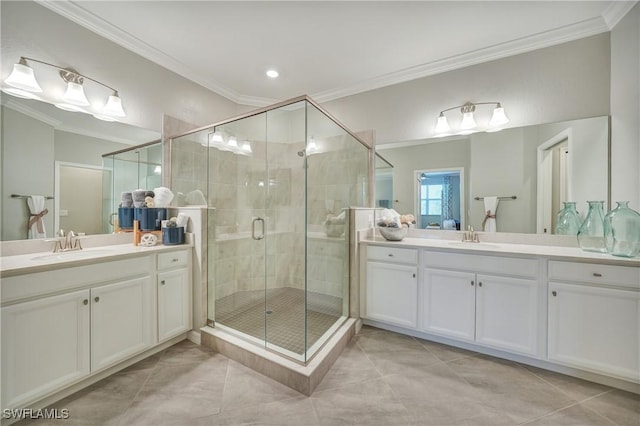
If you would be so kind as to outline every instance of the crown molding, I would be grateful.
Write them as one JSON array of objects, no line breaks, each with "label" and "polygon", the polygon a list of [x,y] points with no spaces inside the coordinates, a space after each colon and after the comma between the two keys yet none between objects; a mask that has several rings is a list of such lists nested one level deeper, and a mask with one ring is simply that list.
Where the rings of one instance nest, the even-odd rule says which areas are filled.
[{"label": "crown molding", "polygon": [[240,103],[241,96],[236,92],[202,76],[183,63],[144,42],[115,26],[100,18],[68,0],[34,0],[35,2],[97,34],[145,58],[224,97],[236,103]]},{"label": "crown molding", "polygon": [[62,125],[62,122],[52,117],[47,114],[32,108],[23,104],[7,98],[8,95],[3,94],[1,104],[6,107],[15,111],[21,113],[46,124],[51,126],[55,129]]},{"label": "crown molding", "polygon": [[610,31],[622,20],[622,19],[638,2],[638,0],[613,1],[602,14],[603,18]]},{"label": "crown molding", "polygon": [[444,142],[469,140],[471,135],[453,135],[449,136],[441,136],[443,137],[434,136],[429,138],[409,141],[387,143],[383,144],[376,144],[375,148],[377,152],[378,151],[397,148],[417,146],[421,145]]},{"label": "crown molding", "polygon": [[134,146],[139,144],[139,142],[133,140],[116,137],[99,132],[94,131],[72,126],[66,125],[61,125],[55,128],[55,130],[64,132],[71,133],[93,138],[98,139]]},{"label": "crown molding", "polygon": [[[602,16],[508,42],[420,65],[359,82],[355,84],[316,93],[309,95],[318,102],[324,102],[380,88],[458,69],[547,47],[610,31],[610,24],[619,21],[633,6],[637,1],[612,2]],[[241,94],[201,75],[183,63],[100,18],[68,0],[34,0],[39,4],[107,39],[224,97],[238,104],[261,107],[279,102],[276,100]]]},{"label": "crown molding", "polygon": [[574,24],[504,43],[458,55],[441,60],[435,61],[367,80],[347,87],[322,92],[310,95],[318,102],[324,102],[359,93],[421,78],[516,55],[610,31],[602,16]]}]

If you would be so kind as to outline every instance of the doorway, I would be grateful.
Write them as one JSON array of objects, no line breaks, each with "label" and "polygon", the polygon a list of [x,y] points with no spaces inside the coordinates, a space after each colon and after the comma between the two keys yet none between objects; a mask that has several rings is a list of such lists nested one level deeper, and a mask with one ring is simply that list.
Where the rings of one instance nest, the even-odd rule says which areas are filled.
[{"label": "doorway", "polygon": [[572,162],[572,140],[571,129],[567,129],[544,142],[538,148],[538,155],[537,172],[538,176],[537,205],[537,234],[553,233],[556,225],[556,215],[562,208],[563,203],[572,200],[572,182],[571,178]]},{"label": "doorway", "polygon": [[450,169],[435,169],[415,171],[415,214],[418,227],[424,229],[458,230],[463,227],[464,197],[463,185],[464,179],[464,168],[452,168]]}]

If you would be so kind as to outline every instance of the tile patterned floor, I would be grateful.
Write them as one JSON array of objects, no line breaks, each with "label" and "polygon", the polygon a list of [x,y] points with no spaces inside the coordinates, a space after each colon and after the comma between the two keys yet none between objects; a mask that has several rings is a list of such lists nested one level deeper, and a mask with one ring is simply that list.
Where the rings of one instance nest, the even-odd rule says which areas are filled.
[{"label": "tile patterned floor", "polygon": [[215,352],[185,341],[106,379],[55,404],[52,408],[68,408],[71,416],[67,421],[22,421],[19,425],[121,425],[125,426],[194,425],[477,425],[485,426],[524,425],[640,426],[640,396],[551,372],[365,326],[361,333],[354,338],[311,397],[306,397]]},{"label": "tile patterned floor", "polygon": [[[224,325],[259,339],[264,339],[266,334],[268,342],[297,354],[303,354],[306,348],[313,346],[327,330],[341,318],[342,299],[310,292],[306,294],[302,289],[282,288],[268,290],[266,304],[264,298],[264,291],[251,291],[239,292],[216,301],[216,321]],[[305,310],[305,302],[308,298],[308,309]],[[308,330],[305,341],[305,325]],[[265,308],[270,313],[265,316]]]}]

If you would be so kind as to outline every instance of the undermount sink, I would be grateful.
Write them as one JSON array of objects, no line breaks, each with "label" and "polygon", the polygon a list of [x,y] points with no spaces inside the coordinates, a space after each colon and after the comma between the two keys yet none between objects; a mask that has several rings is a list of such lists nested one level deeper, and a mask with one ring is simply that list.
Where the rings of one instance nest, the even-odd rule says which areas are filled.
[{"label": "undermount sink", "polygon": [[490,243],[474,242],[467,242],[455,241],[448,244],[451,246],[461,247],[474,248],[491,248],[495,249],[501,247],[497,244]]},{"label": "undermount sink", "polygon": [[80,250],[64,252],[53,253],[34,257],[30,260],[39,261],[66,260],[71,260],[87,258],[113,253],[113,251],[108,249],[97,249],[95,250]]}]

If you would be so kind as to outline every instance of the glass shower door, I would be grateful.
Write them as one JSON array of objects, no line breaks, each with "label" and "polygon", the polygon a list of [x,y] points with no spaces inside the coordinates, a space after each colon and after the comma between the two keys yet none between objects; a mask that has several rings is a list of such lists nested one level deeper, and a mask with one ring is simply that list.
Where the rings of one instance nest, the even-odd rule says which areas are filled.
[{"label": "glass shower door", "polygon": [[209,218],[210,228],[209,235],[214,237],[210,249],[210,265],[213,269],[215,306],[215,324],[225,326],[231,331],[237,331],[255,343],[264,346],[266,330],[265,324],[267,275],[266,270],[267,236],[266,203],[268,191],[268,180],[266,160],[267,146],[265,137],[266,115],[261,114],[221,125],[209,130],[206,138],[208,146],[209,172],[208,196],[211,209]]}]

